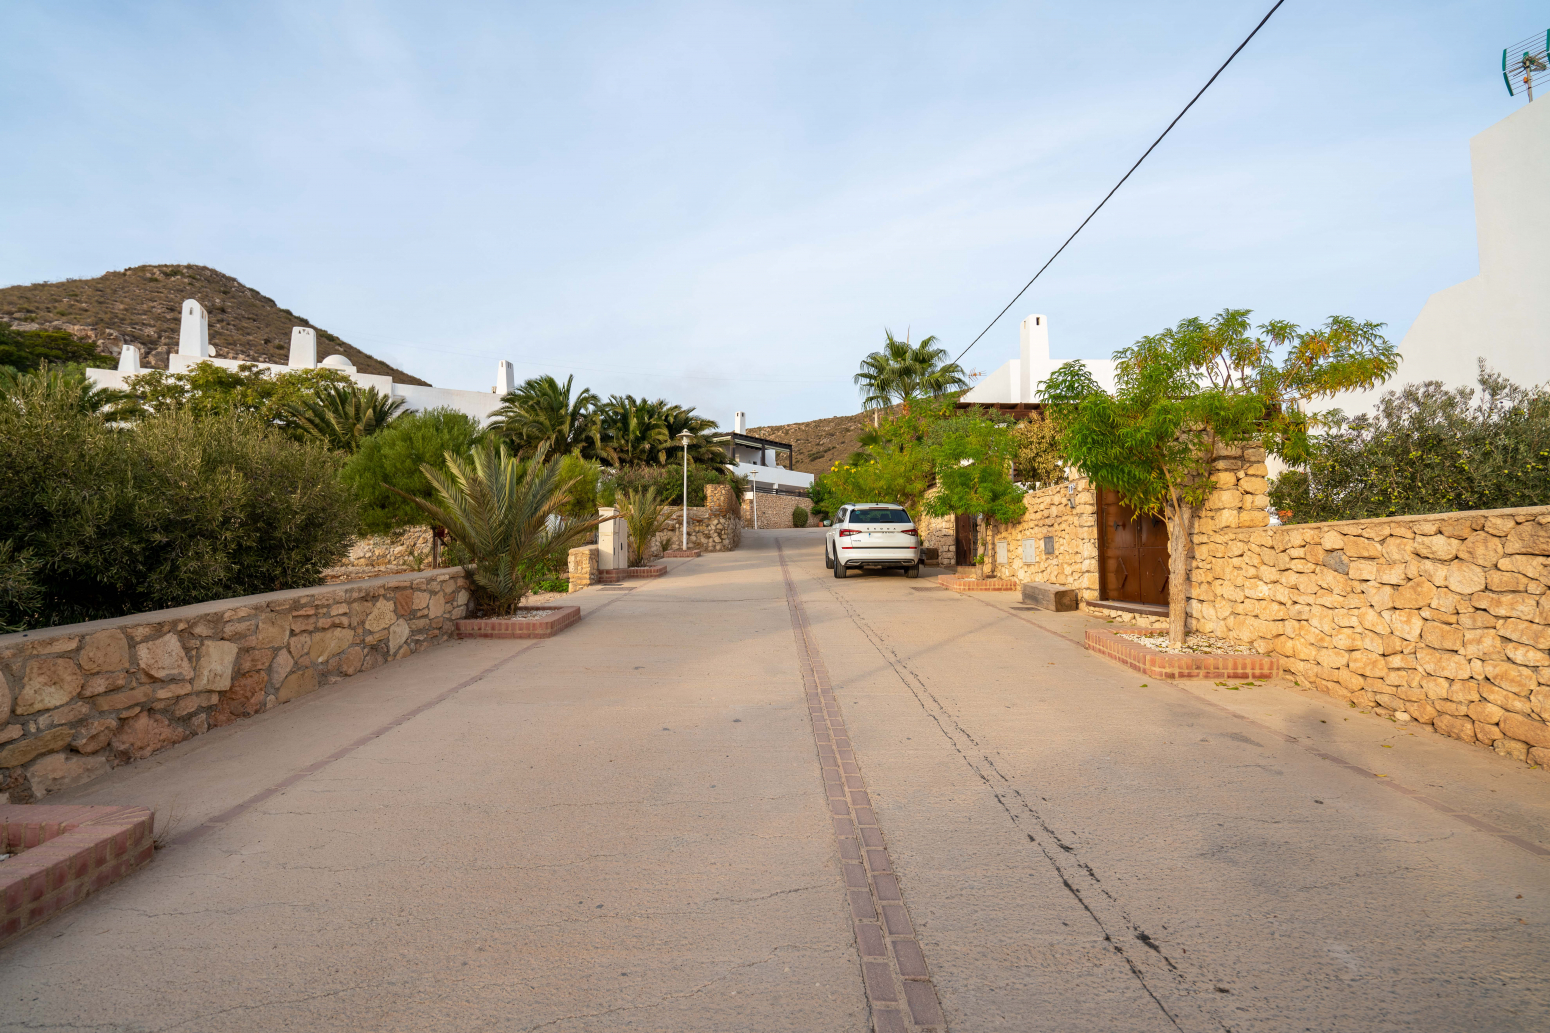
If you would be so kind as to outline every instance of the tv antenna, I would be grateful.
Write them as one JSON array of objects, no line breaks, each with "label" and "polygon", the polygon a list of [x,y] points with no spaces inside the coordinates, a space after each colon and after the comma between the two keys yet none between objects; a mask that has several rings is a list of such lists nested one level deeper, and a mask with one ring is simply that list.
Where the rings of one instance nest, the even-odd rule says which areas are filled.
[{"label": "tv antenna", "polygon": [[[1527,39],[1504,50],[1502,57],[1502,74],[1510,95],[1516,96],[1520,89],[1526,93],[1529,103],[1533,100],[1533,89],[1536,81],[1543,86],[1550,76],[1547,72],[1550,67],[1550,29],[1544,35]],[[1519,77],[1516,86],[1513,77]]]}]

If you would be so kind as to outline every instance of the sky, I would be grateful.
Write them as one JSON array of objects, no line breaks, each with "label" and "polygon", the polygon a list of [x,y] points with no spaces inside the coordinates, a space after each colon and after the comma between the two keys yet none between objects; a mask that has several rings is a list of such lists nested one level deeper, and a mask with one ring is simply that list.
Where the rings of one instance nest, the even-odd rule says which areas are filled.
[{"label": "sky", "polygon": [[[513,360],[520,378],[550,373],[607,394],[666,397],[730,426],[734,409],[761,426],[859,411],[852,374],[885,333],[935,336],[956,356],[1007,303],[1267,11],[1273,0],[1178,3],[665,3],[599,4],[295,2],[101,3],[11,0],[0,6],[0,135],[0,285],[84,277],[144,263],[196,263],[220,269],[354,344],[439,386],[487,391],[499,359]],[[1397,343],[1430,294],[1477,273],[1468,138],[1519,108],[1500,79],[1500,49],[1548,27],[1542,3],[1288,1],[1073,245],[962,361],[984,372],[1015,356],[1020,318],[1047,314],[1055,358],[1099,358],[1183,318],[1237,306],[1311,326],[1336,313],[1385,322]]]}]

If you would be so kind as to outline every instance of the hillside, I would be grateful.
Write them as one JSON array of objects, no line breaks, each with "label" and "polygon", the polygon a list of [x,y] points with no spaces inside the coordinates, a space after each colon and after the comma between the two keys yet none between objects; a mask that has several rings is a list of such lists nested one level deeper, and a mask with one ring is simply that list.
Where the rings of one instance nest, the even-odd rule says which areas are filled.
[{"label": "hillside", "polygon": [[802,472],[817,474],[828,472],[834,462],[843,460],[859,448],[859,436],[872,425],[873,415],[870,411],[853,415],[833,417],[799,423],[748,428],[748,433],[762,438],[791,443],[795,454],[795,469]]},{"label": "hillside", "polygon": [[168,355],[178,348],[181,303],[189,297],[201,302],[209,315],[209,342],[216,357],[282,364],[288,361],[291,330],[293,326],[311,326],[317,330],[319,358],[338,353],[348,358],[360,372],[390,376],[399,383],[427,383],[372,356],[280,306],[276,302],[218,270],[193,265],[147,265],[95,277],[0,288],[0,316],[22,329],[58,329],[94,343],[100,353],[117,357],[125,343],[140,347],[142,367],[167,369]]}]

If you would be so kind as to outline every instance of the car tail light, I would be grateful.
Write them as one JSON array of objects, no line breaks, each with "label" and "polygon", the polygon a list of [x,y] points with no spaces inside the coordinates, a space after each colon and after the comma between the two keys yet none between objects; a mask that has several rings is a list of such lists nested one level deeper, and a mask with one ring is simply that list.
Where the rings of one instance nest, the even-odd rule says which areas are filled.
[{"label": "car tail light", "polygon": [[857,534],[862,532],[855,529],[842,529],[838,532],[840,537],[848,536]]},{"label": "car tail light", "polygon": [[912,536],[918,536],[918,530],[914,527],[911,527],[903,529],[902,533]]}]

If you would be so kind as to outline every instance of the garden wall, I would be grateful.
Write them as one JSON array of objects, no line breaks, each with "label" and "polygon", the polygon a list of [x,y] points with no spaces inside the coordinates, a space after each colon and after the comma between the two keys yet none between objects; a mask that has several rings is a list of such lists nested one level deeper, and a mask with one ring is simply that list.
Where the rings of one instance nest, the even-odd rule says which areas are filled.
[{"label": "garden wall", "polygon": [[[706,552],[721,552],[737,550],[741,545],[742,522],[737,513],[715,512],[709,507],[688,507],[689,523],[688,548]],[[682,548],[681,528],[683,509],[675,508],[669,511],[669,519],[653,544],[651,559],[663,556],[662,542],[667,541],[669,550]]]},{"label": "garden wall", "polygon": [[143,759],[166,747],[307,694],[325,684],[400,658],[453,636],[453,622],[466,611],[470,594],[461,568],[446,568],[426,574],[394,575],[334,586],[286,591],[0,636],[0,803],[25,803],[100,775],[117,764]]},{"label": "garden wall", "polygon": [[355,540],[342,566],[364,567],[401,566],[415,568],[429,563],[432,553],[432,532],[428,526],[404,527],[394,534],[363,537]]},{"label": "garden wall", "polygon": [[995,565],[995,577],[1015,579],[1020,582],[1045,582],[1076,589],[1082,606],[1099,598],[1099,575],[1097,529],[1097,494],[1085,477],[1037,489],[1024,496],[1024,514],[1019,523],[999,526],[993,530],[997,540],[1007,542],[1006,561]]},{"label": "garden wall", "polygon": [[[771,529],[790,528],[794,526],[791,520],[792,511],[799,506],[810,511],[811,503],[809,497],[757,492],[757,525],[759,529]],[[741,508],[741,518],[744,526],[754,528],[753,500],[744,499]]]}]

